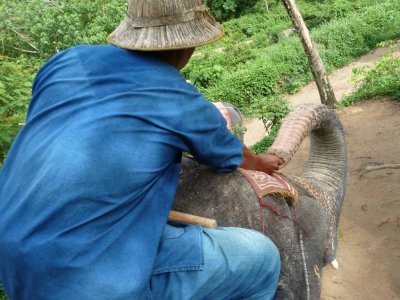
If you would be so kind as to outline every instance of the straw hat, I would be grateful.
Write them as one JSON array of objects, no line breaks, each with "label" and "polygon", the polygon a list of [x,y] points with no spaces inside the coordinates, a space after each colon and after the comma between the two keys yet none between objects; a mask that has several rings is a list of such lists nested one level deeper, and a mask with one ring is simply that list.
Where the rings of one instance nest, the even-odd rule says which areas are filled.
[{"label": "straw hat", "polygon": [[219,23],[209,14],[202,0],[129,0],[128,7],[125,18],[115,31],[108,38],[108,42],[122,48],[134,50],[151,51],[166,50],[190,48],[210,43],[220,39],[223,35],[223,29]]}]

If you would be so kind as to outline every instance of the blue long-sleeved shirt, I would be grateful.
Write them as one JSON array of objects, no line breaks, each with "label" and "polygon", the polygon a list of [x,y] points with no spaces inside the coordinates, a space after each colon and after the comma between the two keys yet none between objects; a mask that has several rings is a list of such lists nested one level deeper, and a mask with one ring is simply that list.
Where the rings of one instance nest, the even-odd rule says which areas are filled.
[{"label": "blue long-sleeved shirt", "polygon": [[201,247],[201,228],[195,226],[165,227],[176,189],[182,151],[189,151],[201,162],[222,170],[235,168],[242,162],[242,144],[226,130],[226,124],[216,108],[211,104],[172,67],[161,60],[142,53],[122,49],[112,46],[78,46],[57,54],[44,65],[38,73],[34,83],[26,124],[13,143],[0,174],[0,279],[11,299],[133,299],[152,298],[148,285],[151,274],[176,270],[200,270],[203,262]]}]

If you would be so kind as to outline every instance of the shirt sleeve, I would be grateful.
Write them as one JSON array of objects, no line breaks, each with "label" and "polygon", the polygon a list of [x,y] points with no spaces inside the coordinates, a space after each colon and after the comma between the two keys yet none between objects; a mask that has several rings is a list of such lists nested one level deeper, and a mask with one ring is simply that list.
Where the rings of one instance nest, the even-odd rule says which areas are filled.
[{"label": "shirt sleeve", "polygon": [[186,102],[182,105],[183,109],[180,118],[180,125],[177,127],[181,128],[180,134],[189,152],[201,163],[209,165],[222,172],[235,170],[242,162],[243,157],[243,146],[239,139],[232,134],[227,128],[226,120],[222,116],[217,108],[211,103],[205,99],[203,95],[196,91],[192,95],[189,94]]}]

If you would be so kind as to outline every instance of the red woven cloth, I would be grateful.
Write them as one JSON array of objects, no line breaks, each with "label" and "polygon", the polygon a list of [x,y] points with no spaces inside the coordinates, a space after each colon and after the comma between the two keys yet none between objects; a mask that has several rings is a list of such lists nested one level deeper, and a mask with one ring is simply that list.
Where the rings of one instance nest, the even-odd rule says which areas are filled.
[{"label": "red woven cloth", "polygon": [[268,194],[273,194],[282,196],[288,200],[293,206],[297,203],[298,197],[298,193],[296,189],[291,185],[283,175],[275,173],[271,175],[258,171],[247,170],[239,168],[238,167],[238,171],[246,178],[253,188],[258,197],[261,198]]},{"label": "red woven cloth", "polygon": [[239,168],[237,169],[247,180],[250,183],[258,197],[259,202],[261,211],[260,216],[260,231],[265,233],[264,208],[267,208],[273,214],[283,218],[289,219],[301,228],[302,228],[296,218],[282,214],[270,204],[264,202],[263,197],[269,194],[278,195],[283,196],[293,206],[295,206],[298,200],[298,193],[296,189],[289,183],[283,175],[275,173],[271,175],[262,172],[256,171],[247,170]]}]

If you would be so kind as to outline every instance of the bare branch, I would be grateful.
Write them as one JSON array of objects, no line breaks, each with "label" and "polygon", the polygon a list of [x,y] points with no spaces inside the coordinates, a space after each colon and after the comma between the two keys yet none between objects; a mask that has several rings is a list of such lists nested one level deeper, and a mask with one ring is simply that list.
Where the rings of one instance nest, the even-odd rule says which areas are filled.
[{"label": "bare branch", "polygon": [[311,71],[318,89],[322,103],[334,108],[336,103],[335,95],[332,87],[329,81],[329,78],[322,60],[319,53],[314,44],[312,40],[308,29],[304,21],[300,11],[295,1],[296,0],[281,0],[286,9],[291,20],[298,33],[304,49],[308,58],[311,69]]},{"label": "bare branch", "polygon": [[378,165],[366,166],[364,170],[360,175],[359,177],[361,178],[364,174],[369,172],[384,169],[400,169],[400,164],[396,164],[398,163],[394,164],[386,164]]},{"label": "bare branch", "polygon": [[265,0],[264,1],[266,8],[266,9],[269,13],[269,7],[268,2],[269,1]]},{"label": "bare branch", "polygon": [[44,2],[53,6],[55,6],[59,8],[63,8],[63,4],[61,2],[61,4],[51,0],[48,0],[44,1]]},{"label": "bare branch", "polygon": [[27,53],[32,53],[36,54],[39,52],[37,51],[27,50],[23,49],[13,46],[13,48],[19,51]]},{"label": "bare branch", "polygon": [[27,37],[17,31],[13,28],[10,28],[12,31],[20,37],[21,37],[22,40],[34,49],[37,51],[35,52],[33,53],[37,53],[39,50],[35,45],[29,42]]}]

